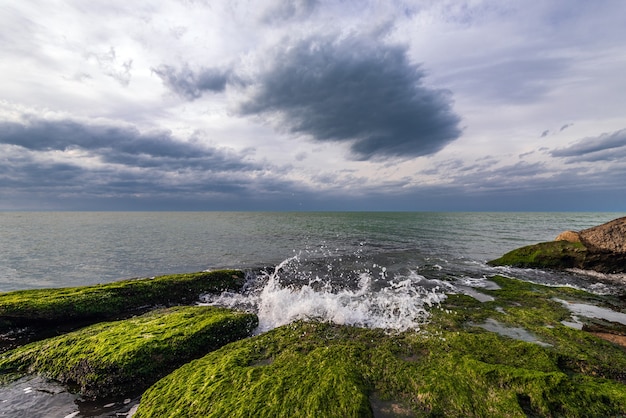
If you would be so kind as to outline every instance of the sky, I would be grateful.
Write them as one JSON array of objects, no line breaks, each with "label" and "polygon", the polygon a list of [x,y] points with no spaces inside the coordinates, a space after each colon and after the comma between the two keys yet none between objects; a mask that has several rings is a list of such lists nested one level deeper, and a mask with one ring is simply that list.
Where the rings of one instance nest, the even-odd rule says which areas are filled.
[{"label": "sky", "polygon": [[0,210],[200,210],[603,211],[626,212],[626,1],[619,0],[420,0],[406,1],[328,0],[194,0],[162,1],[4,0],[0,4]]}]

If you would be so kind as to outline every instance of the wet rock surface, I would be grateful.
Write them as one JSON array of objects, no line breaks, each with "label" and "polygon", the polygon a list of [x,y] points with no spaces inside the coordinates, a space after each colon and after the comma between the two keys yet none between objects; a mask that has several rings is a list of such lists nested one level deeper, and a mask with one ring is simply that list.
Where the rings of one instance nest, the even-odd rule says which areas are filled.
[{"label": "wet rock surface", "polygon": [[236,270],[221,270],[217,271],[180,274],[155,277],[125,280],[99,285],[67,288],[37,289],[0,293],[0,353],[28,342],[50,337],[105,320],[113,320],[127,318],[147,312],[158,307],[190,304],[198,301],[201,294],[212,293],[220,293],[226,290],[237,291],[243,287],[245,281],[244,272]]}]

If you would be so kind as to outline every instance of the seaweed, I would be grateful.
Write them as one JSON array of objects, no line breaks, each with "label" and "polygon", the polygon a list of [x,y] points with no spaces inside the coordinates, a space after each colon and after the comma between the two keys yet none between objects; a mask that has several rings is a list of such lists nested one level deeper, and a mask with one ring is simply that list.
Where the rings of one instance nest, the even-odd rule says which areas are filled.
[{"label": "seaweed", "polygon": [[77,388],[82,395],[89,398],[101,398],[132,393],[143,390],[160,378],[185,363],[225,344],[248,336],[258,323],[255,315],[207,306],[191,306],[159,309],[140,316],[118,321],[100,323],[63,335],[28,344],[0,355],[0,373],[13,377],[25,374],[39,374]]},{"label": "seaweed", "polygon": [[[626,415],[626,388],[623,371],[626,367],[626,350],[582,330],[567,327],[560,322],[570,318],[570,314],[554,297],[566,297],[574,300],[600,298],[574,289],[548,287],[501,277],[493,277],[501,289],[485,291],[496,298],[491,302],[481,303],[466,295],[452,295],[437,308],[431,310],[430,322],[417,331],[398,333],[318,322],[296,322],[257,336],[231,343],[180,368],[159,381],[144,393],[135,417],[314,417],[428,416],[473,417],[493,416],[598,417]],[[490,317],[507,326],[523,327],[537,336],[538,342],[520,341],[476,326]]]},{"label": "seaweed", "polygon": [[[13,291],[0,294],[0,333],[22,333],[25,341],[44,338],[104,320],[119,319],[146,312],[157,307],[189,304],[195,302],[201,293],[220,293],[225,290],[237,291],[241,289],[245,281],[244,273],[237,270],[221,270],[217,271],[169,275],[150,278],[132,279],[91,286]],[[0,345],[8,345],[0,337]]]}]

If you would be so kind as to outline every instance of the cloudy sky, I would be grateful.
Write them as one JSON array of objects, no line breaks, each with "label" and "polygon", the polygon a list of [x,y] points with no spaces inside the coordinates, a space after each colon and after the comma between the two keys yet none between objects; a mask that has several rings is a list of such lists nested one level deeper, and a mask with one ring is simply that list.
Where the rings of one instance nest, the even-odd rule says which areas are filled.
[{"label": "cloudy sky", "polygon": [[0,210],[581,210],[626,211],[626,2],[619,0],[547,0],[543,1],[461,0],[366,1],[362,0],[196,0],[160,1],[4,0],[0,10]]}]

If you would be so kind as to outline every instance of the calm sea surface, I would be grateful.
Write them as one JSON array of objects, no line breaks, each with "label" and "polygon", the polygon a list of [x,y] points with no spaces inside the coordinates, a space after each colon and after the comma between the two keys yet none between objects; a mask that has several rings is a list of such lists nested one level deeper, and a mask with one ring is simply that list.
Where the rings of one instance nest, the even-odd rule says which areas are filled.
[{"label": "calm sea surface", "polygon": [[[602,282],[602,276],[587,276],[580,273],[488,267],[486,262],[520,246],[550,240],[563,230],[578,230],[601,224],[625,214],[621,213],[225,213],[151,212],[45,213],[0,213],[0,292],[21,289],[88,285],[128,278],[225,268],[238,268],[247,271],[248,281],[243,292],[201,297],[201,303],[238,308],[256,313],[259,318],[257,333],[300,319],[316,319],[343,324],[400,330],[418,329],[428,318],[430,309],[452,293],[464,293],[479,299],[489,297],[480,290],[496,284],[488,280],[495,273],[548,284],[571,285],[600,293],[610,293],[617,288]],[[65,418],[125,416],[139,398],[88,402],[57,383],[31,376],[0,387],[0,415],[16,417],[56,416]]]},{"label": "calm sea surface", "polygon": [[[307,213],[205,212],[60,212],[6,212],[0,214],[0,291],[45,287],[77,286],[108,282],[120,279],[222,268],[256,269],[276,265],[297,254],[308,263],[324,265],[332,264],[340,271],[359,269],[369,262],[391,270],[418,269],[425,273],[434,265],[442,267],[437,275],[461,276],[473,271],[479,275],[486,267],[483,263],[519,246],[553,239],[562,230],[587,228],[624,215],[620,213]],[[355,265],[355,259],[360,260],[361,265]]]}]

